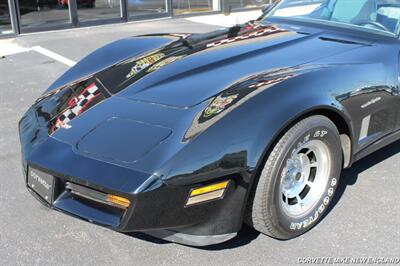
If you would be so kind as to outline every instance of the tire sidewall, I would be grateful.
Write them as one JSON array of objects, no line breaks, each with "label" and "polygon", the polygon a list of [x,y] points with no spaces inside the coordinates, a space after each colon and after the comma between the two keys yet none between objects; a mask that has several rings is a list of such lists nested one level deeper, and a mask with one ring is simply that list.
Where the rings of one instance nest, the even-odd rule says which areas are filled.
[{"label": "tire sidewall", "polygon": [[[288,238],[295,237],[309,230],[323,217],[329,206],[335,193],[339,180],[342,167],[342,154],[339,135],[334,125],[330,123],[314,123],[307,123],[306,126],[300,128],[293,136],[299,136],[289,140],[286,144],[281,155],[278,159],[279,164],[274,173],[275,178],[273,187],[273,205],[271,203],[272,211],[276,213],[272,216],[277,218],[276,224],[278,224],[282,233]],[[287,215],[281,203],[282,196],[280,187],[281,183],[282,172],[285,168],[286,162],[291,156],[293,152],[303,145],[313,140],[320,140],[326,144],[329,150],[331,161],[331,165],[329,171],[328,181],[320,198],[313,208],[303,215],[295,218]]]}]

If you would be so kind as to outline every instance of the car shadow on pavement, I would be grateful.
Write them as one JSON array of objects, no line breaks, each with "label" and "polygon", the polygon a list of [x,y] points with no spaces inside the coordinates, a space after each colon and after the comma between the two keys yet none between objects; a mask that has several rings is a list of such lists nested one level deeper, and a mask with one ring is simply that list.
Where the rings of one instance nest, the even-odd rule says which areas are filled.
[{"label": "car shadow on pavement", "polygon": [[125,234],[138,239],[149,242],[156,244],[174,244],[170,242],[162,239],[156,238],[152,236],[148,235],[144,233],[138,232],[133,232],[131,233],[125,233]]},{"label": "car shadow on pavement", "polygon": [[[345,191],[348,186],[354,185],[357,181],[359,174],[379,163],[391,157],[400,152],[400,141],[397,141],[378,151],[368,156],[353,164],[351,168],[343,170],[338,188],[332,202],[324,215],[324,217],[329,214],[340,200]],[[260,233],[244,224],[236,237],[226,242],[219,244],[203,247],[193,247],[195,248],[204,250],[215,251],[228,249],[232,249],[249,244],[258,237]],[[171,244],[173,243],[160,239],[158,239],[143,233],[129,233],[129,235],[142,240],[158,244]]]},{"label": "car shadow on pavement", "polygon": [[343,170],[341,176],[339,184],[332,202],[327,210],[324,215],[324,216],[328,215],[340,200],[346,189],[349,186],[356,184],[359,174],[379,163],[395,155],[400,152],[400,141],[397,141],[375,152],[360,160],[355,163],[348,169]]},{"label": "car shadow on pavement", "polygon": [[245,224],[244,223],[242,228],[238,233],[236,237],[226,242],[209,246],[201,247],[196,247],[199,249],[211,251],[217,251],[221,250],[232,249],[249,244],[251,242],[257,238],[260,234],[259,232],[250,227]]},{"label": "car shadow on pavement", "polygon": [[[244,224],[242,228],[238,233],[236,237],[226,242],[218,244],[202,247],[192,247],[195,248],[205,250],[219,250],[230,249],[238,247],[245,245],[249,243],[253,240],[257,238],[260,233],[255,230]],[[133,233],[125,233],[128,235],[139,239],[157,244],[174,244],[174,243],[153,237],[144,233],[135,232]]]}]

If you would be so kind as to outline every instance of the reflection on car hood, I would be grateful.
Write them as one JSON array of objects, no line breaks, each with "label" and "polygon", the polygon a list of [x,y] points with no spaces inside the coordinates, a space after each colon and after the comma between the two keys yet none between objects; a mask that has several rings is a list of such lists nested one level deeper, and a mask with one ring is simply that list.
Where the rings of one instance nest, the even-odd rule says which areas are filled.
[{"label": "reflection on car hood", "polygon": [[203,35],[174,35],[179,37],[179,41],[173,42],[141,56],[123,61],[101,72],[96,76],[111,93],[134,100],[161,104],[179,107],[190,107],[214,96],[227,88],[238,80],[243,79],[257,73],[275,69],[288,68],[297,66],[353,49],[362,45],[354,42],[340,42],[328,37],[321,29],[308,33],[294,31],[288,26],[254,24],[250,23],[243,26],[220,31]]}]

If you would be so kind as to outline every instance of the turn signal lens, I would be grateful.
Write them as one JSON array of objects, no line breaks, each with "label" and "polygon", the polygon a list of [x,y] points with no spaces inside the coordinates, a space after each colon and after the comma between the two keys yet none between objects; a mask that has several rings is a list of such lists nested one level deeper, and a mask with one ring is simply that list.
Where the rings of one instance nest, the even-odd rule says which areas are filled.
[{"label": "turn signal lens", "polygon": [[130,200],[127,199],[119,196],[109,194],[107,195],[106,196],[106,200],[111,203],[127,208],[130,206]]},{"label": "turn signal lens", "polygon": [[104,193],[87,187],[72,183],[68,182],[66,182],[65,188],[73,194],[77,196],[85,198],[93,201],[112,206],[122,208],[124,209],[129,207],[130,205],[130,200],[127,199],[119,196]]},{"label": "turn signal lens", "polygon": [[190,194],[191,197],[194,196],[210,192],[226,188],[229,182],[230,181],[223,181],[225,182],[218,183],[203,187],[197,189],[193,189]]},{"label": "turn signal lens", "polygon": [[189,197],[186,203],[185,207],[201,203],[207,202],[213,200],[222,199],[225,193],[225,191],[229,184],[229,181],[226,181],[218,183],[198,188],[191,190]]}]

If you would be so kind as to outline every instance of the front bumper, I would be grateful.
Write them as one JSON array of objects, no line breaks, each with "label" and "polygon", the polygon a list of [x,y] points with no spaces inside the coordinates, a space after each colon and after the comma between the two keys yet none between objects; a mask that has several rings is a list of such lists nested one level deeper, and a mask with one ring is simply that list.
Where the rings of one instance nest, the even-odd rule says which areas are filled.
[{"label": "front bumper", "polygon": [[[25,182],[28,189],[39,201],[51,208],[92,223],[100,225],[121,232],[143,232],[169,241],[196,246],[210,245],[222,242],[234,237],[242,224],[243,203],[246,196],[247,189],[240,174],[236,174],[216,178],[206,182],[176,186],[169,185],[153,175],[80,155],[74,152],[71,146],[48,136],[47,131],[34,121],[33,113],[28,112],[20,122],[20,135]],[[129,199],[131,203],[127,209],[116,208],[78,197],[70,192],[66,187],[67,182],[87,187],[100,192],[119,196]],[[222,199],[193,206],[185,207],[191,189],[227,179],[231,181]],[[51,202],[47,201],[36,193],[28,184],[28,169],[34,169],[40,173],[44,173],[54,178],[54,189]]]},{"label": "front bumper", "polygon": [[[221,200],[187,208],[183,206],[191,187],[183,188],[173,188],[163,185],[154,190],[134,195],[123,195],[131,199],[132,204],[129,208],[125,209],[110,206],[81,197],[78,197],[66,189],[66,183],[73,179],[67,178],[68,179],[57,177],[60,175],[54,175],[54,190],[53,199],[50,203],[38,194],[35,190],[31,188],[26,180],[27,188],[32,195],[43,204],[50,208],[92,223],[106,227],[119,232],[133,232],[140,231],[148,234],[154,237],[177,243],[193,246],[205,246],[224,242],[236,236],[236,231],[220,234],[216,232],[224,232],[231,227],[232,223],[225,219],[225,223],[228,227],[223,228],[218,217],[219,210],[223,209],[223,202],[226,198]],[[228,194],[234,194],[234,189],[231,185],[231,191],[227,191]],[[36,169],[34,170],[39,173],[45,173]]]}]

